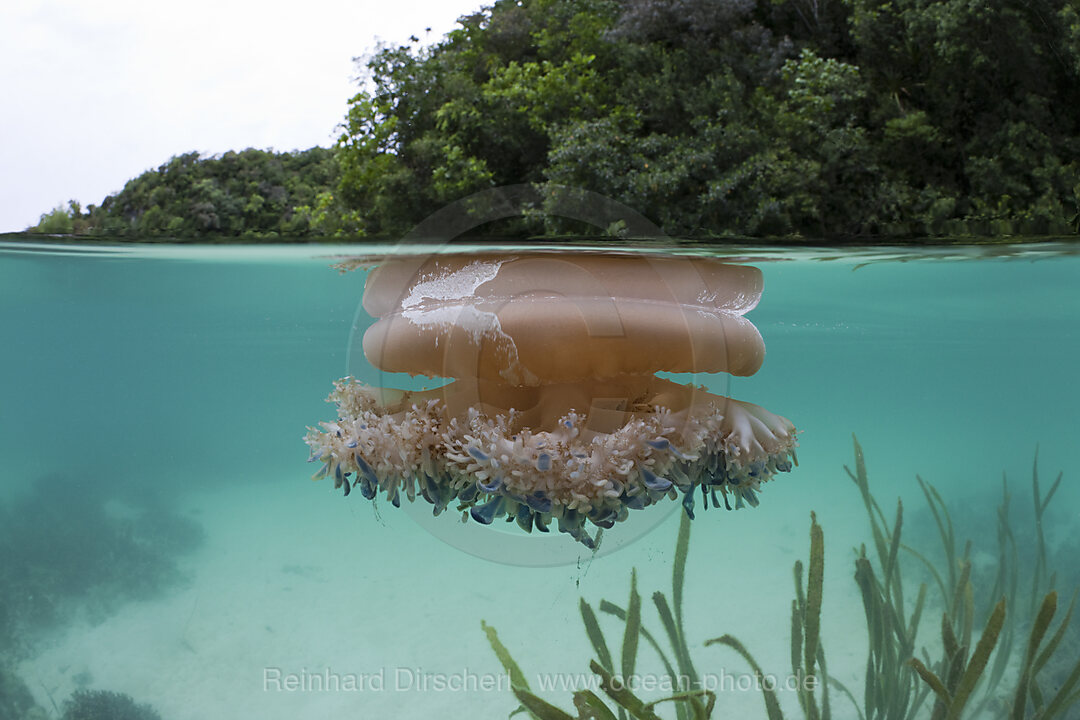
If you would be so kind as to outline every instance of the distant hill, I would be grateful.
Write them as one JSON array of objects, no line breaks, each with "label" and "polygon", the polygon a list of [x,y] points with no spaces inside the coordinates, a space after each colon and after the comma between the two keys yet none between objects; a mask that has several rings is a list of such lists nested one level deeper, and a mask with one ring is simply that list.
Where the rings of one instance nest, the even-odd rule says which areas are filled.
[{"label": "distant hill", "polygon": [[137,236],[144,239],[184,239],[214,237],[221,239],[269,239],[280,236],[299,237],[321,234],[313,228],[320,204],[329,204],[338,175],[333,150],[316,147],[307,150],[281,153],[252,149],[204,157],[196,152],[175,156],[165,163],[127,182],[119,193],[106,197],[100,205],[90,205],[84,210],[75,200],[44,215],[29,232],[122,236]]}]

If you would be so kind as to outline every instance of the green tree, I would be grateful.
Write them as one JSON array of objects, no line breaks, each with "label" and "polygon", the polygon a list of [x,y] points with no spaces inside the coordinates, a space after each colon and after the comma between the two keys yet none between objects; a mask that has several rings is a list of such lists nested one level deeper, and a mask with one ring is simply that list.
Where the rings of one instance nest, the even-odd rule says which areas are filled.
[{"label": "green tree", "polygon": [[[459,19],[459,26],[436,44],[383,47],[364,63],[364,87],[351,99],[336,147],[281,154],[248,149],[204,159],[195,153],[176,156],[94,207],[53,210],[39,225],[68,231],[141,236],[252,238],[401,234],[449,202],[489,187],[522,183],[572,185],[627,203],[675,235],[796,235],[939,234],[973,232],[1077,232],[1080,227],[1080,112],[1080,19],[1076,0],[1027,0],[1022,4],[963,0],[496,0],[493,5]],[[561,228],[537,212],[511,228],[535,232]]]},{"label": "green tree", "polygon": [[385,47],[366,64],[371,86],[352,99],[338,150],[342,173],[326,223],[343,222],[371,235],[402,232],[447,202],[492,185],[548,182],[581,186],[627,203],[674,233],[847,235],[898,231],[932,233],[1011,228],[1056,232],[1075,229],[1080,189],[1080,116],[1061,109],[1080,106],[1080,14],[1067,0],[1034,0],[1024,5],[943,0],[504,0],[460,20],[460,27],[431,48]]},{"label": "green tree", "polygon": [[70,211],[62,205],[59,205],[47,213],[42,214],[38,224],[29,228],[29,231],[44,234],[69,234],[73,232],[73,220]]},{"label": "green tree", "polygon": [[310,208],[316,205],[320,196],[332,191],[338,172],[334,150],[316,147],[302,152],[280,153],[251,149],[206,158],[194,152],[172,157],[164,164],[129,181],[119,193],[105,198],[99,206],[89,206],[85,214],[74,200],[68,210],[56,209],[35,228],[41,232],[71,232],[124,237],[186,239],[267,239],[284,236],[303,237],[324,234],[324,230],[311,221]]}]

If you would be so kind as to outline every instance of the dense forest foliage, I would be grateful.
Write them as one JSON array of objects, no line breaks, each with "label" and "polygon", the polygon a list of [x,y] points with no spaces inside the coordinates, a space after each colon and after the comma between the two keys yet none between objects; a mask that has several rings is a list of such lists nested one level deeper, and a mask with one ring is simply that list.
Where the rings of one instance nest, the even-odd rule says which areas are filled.
[{"label": "dense forest foliage", "polygon": [[333,150],[317,147],[302,152],[280,153],[250,149],[205,158],[194,152],[171,158],[168,162],[129,181],[119,193],[107,197],[99,206],[89,205],[85,211],[73,201],[44,215],[32,231],[47,233],[67,233],[124,236],[186,238],[214,236],[245,239],[305,236],[317,231],[312,227],[320,195],[329,195],[337,176]]},{"label": "dense forest foliage", "polygon": [[169,178],[203,162],[183,155],[89,212],[92,229],[146,232],[263,231],[394,236],[452,200],[486,188],[515,183],[556,184],[586,188],[625,203],[676,235],[799,235],[1076,233],[1080,217],[1080,7],[1071,0],[502,0],[465,18],[438,45],[386,47],[365,61],[365,89],[352,98],[334,157],[310,156],[328,190],[307,179],[295,197],[281,179],[282,195],[249,189],[262,180],[228,178],[244,153],[215,159],[214,172],[181,186]]},{"label": "dense forest foliage", "polygon": [[461,27],[433,48],[386,48],[368,62],[374,87],[353,97],[339,152],[339,195],[357,231],[394,234],[454,198],[493,185],[527,182],[581,186],[621,201],[675,233],[801,234],[934,233],[1025,228],[1029,231],[1075,232],[1080,201],[1080,5],[1064,0],[995,1],[933,0],[500,0],[489,10],[461,19]]}]

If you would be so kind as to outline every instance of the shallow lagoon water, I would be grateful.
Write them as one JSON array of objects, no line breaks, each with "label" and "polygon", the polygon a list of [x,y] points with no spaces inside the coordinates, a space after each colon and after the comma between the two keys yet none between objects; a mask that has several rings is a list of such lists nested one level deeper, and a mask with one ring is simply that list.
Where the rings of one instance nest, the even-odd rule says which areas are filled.
[{"label": "shallow lagoon water", "polygon": [[[91,612],[74,599],[26,645],[0,650],[43,708],[52,709],[78,688],[118,690],[155,707],[166,720],[229,716],[504,717],[517,706],[479,623],[494,626],[540,695],[564,708],[572,707],[568,685],[587,681],[592,650],[579,618],[579,598],[626,603],[632,567],[645,600],[644,623],[661,632],[649,598],[653,589],[669,590],[678,512],[617,553],[544,568],[499,564],[469,555],[426,532],[410,514],[332,491],[332,482],[311,483],[304,429],[331,415],[324,400],[334,380],[349,373],[378,386],[409,382],[361,365],[349,350],[365,275],[329,267],[341,255],[395,252],[390,246],[100,246],[0,243],[0,314],[5,340],[0,356],[0,500],[13,508],[43,483],[51,503],[99,503],[110,518],[134,517],[161,504],[202,529],[202,542],[174,557],[179,576],[155,591],[97,602]],[[1030,477],[1036,446],[1044,488],[1065,471],[1044,526],[1052,555],[1080,542],[1074,451],[1080,420],[1080,387],[1073,376],[1080,351],[1080,257],[1067,245],[867,249],[695,248],[689,251],[748,261],[765,274],[763,301],[748,314],[768,346],[764,368],[751,378],[694,377],[710,389],[762,405],[791,419],[799,429],[799,467],[768,484],[756,509],[700,512],[693,523],[683,611],[699,671],[738,677],[749,671],[735,653],[700,641],[732,632],[777,676],[789,669],[792,563],[807,556],[811,509],[824,529],[826,545],[822,636],[832,673],[860,696],[867,650],[862,604],[853,577],[855,548],[871,537],[861,498],[842,467],[852,465],[852,432],[865,450],[872,488],[889,515],[898,496],[905,502],[905,540],[934,549],[936,530],[915,479],[916,473],[939,488],[960,534],[988,538],[1005,473],[1019,525],[1030,502]],[[766,717],[760,693],[737,685],[718,693],[719,716]],[[600,618],[614,647],[622,632],[617,620]],[[643,649],[639,669],[645,675],[663,668]],[[37,525],[46,539],[56,516],[43,511]],[[795,694],[780,692],[783,708],[798,716]],[[9,569],[35,548],[15,544]],[[975,547],[976,560],[994,556],[997,547]],[[21,581],[11,570],[2,578],[11,588]],[[921,637],[932,644],[936,634],[930,622]],[[49,554],[34,562],[48,573]]]}]

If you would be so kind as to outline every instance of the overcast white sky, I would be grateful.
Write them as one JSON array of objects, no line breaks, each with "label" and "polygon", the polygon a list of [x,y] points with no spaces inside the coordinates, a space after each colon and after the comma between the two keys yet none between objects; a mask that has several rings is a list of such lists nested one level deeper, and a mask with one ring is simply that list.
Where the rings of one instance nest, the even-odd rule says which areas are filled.
[{"label": "overcast white sky", "polygon": [[0,0],[0,232],[21,230],[37,222],[42,213],[71,199],[98,205],[106,195],[119,191],[127,180],[166,161],[170,156],[194,150],[209,154],[250,147],[283,151],[331,144],[356,86],[353,57],[372,52],[379,41],[398,44],[415,34],[424,44],[436,41],[455,26],[458,17],[490,4],[490,0],[308,0],[299,3],[270,0],[195,0],[156,2],[141,0]]}]

